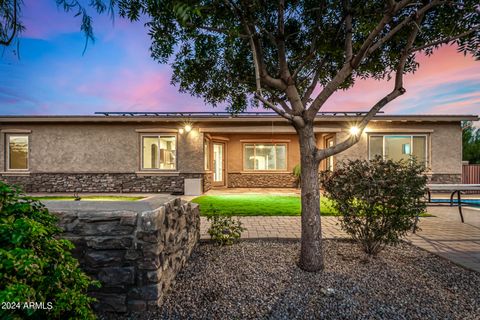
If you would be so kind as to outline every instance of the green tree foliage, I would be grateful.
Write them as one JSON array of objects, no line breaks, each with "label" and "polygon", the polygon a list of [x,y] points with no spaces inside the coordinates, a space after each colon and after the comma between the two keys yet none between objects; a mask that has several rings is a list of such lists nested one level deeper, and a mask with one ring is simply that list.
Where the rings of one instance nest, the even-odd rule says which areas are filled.
[{"label": "green tree foliage", "polygon": [[322,172],[321,180],[326,195],[333,200],[333,206],[343,215],[340,219],[342,229],[348,233],[355,240],[360,243],[365,252],[372,254],[376,254],[383,249],[385,245],[398,243],[402,237],[412,228],[418,215],[425,211],[426,205],[422,198],[425,196],[427,178],[424,172],[424,165],[413,162],[396,162],[379,157],[373,160],[361,160],[349,161],[342,164],[333,172],[328,171]]},{"label": "green tree foliage", "polygon": [[[42,204],[27,197],[18,190],[0,182],[0,301],[2,307],[0,311],[0,319],[20,319],[24,318],[39,319],[92,319],[96,318],[89,305],[95,300],[87,296],[85,292],[90,285],[98,285],[79,269],[78,261],[70,253],[74,246],[70,241],[59,239],[61,230],[56,226],[57,218],[51,214]],[[25,303],[36,303],[44,303],[43,308],[26,307]],[[51,309],[48,304],[51,303]]]},{"label": "green tree foliage", "polygon": [[307,271],[317,271],[323,268],[319,199],[318,168],[320,161],[349,148],[359,141],[361,134],[352,135],[330,147],[318,149],[314,132],[314,120],[319,111],[336,91],[348,89],[360,78],[393,79],[384,96],[367,108],[368,112],[359,115],[355,124],[361,133],[375,115],[385,106],[405,93],[403,78],[406,73],[413,73],[419,66],[417,60],[421,53],[432,55],[441,45],[454,44],[461,53],[480,57],[480,14],[477,0],[448,1],[434,0],[368,0],[328,0],[324,1],[302,0],[200,0],[111,0],[107,3],[121,16],[133,20],[145,20],[152,40],[151,51],[152,57],[162,63],[170,63],[173,69],[172,81],[182,91],[198,97],[213,105],[223,104],[232,112],[242,111],[248,106],[262,105],[276,112],[293,126],[298,134],[301,156],[302,224],[301,252],[299,265]]},{"label": "green tree foliage", "polygon": [[[203,98],[211,104],[227,102],[227,106],[234,111],[242,111],[249,103],[257,105],[254,94],[257,90],[250,38],[253,37],[260,48],[256,48],[265,72],[261,77],[262,86],[266,90],[265,95],[274,102],[278,99],[289,102],[285,93],[268,75],[295,85],[305,102],[309,100],[308,89],[311,82],[324,86],[333,80],[345,63],[346,53],[345,43],[352,37],[352,57],[360,58],[363,44],[377,26],[382,30],[375,35],[375,41],[368,45],[368,52],[349,75],[338,84],[340,89],[348,88],[359,78],[372,77],[378,79],[388,77],[395,72],[409,33],[413,27],[420,29],[409,54],[404,72],[414,72],[417,68],[416,53],[420,51],[430,54],[443,43],[457,43],[461,52],[470,52],[480,58],[479,43],[477,1],[448,2],[434,1],[264,1],[257,0],[227,1],[210,0],[202,1],[129,0],[119,2],[120,15],[136,21],[146,14],[152,40],[152,57],[163,63],[171,62],[174,70],[173,82],[179,85],[181,90]],[[290,79],[280,79],[284,61],[288,65]],[[415,21],[415,16],[422,12],[422,19]],[[347,18],[352,20],[351,25],[346,25]]]},{"label": "green tree foliage", "polygon": [[463,155],[463,160],[467,161],[471,164],[480,164],[480,129],[473,126],[473,123],[469,121],[462,123],[462,127],[463,131],[462,133]]},{"label": "green tree foliage", "polygon": [[359,141],[361,134],[351,135],[330,148],[318,148],[314,131],[315,117],[335,91],[349,89],[358,78],[393,79],[392,87],[354,123],[361,133],[378,111],[406,92],[403,83],[404,74],[417,70],[419,53],[430,55],[443,44],[455,44],[460,52],[480,58],[480,14],[477,0],[451,1],[429,0],[369,1],[347,0],[338,1],[286,0],[269,1],[259,0],[176,0],[125,0],[118,3],[119,14],[134,21],[146,16],[152,42],[151,51],[152,57],[162,63],[170,63],[173,69],[172,81],[184,92],[200,97],[212,105],[224,104],[232,112],[242,111],[248,106],[256,106],[260,103],[286,119],[298,132],[301,158],[302,228],[301,250],[299,266],[304,270],[317,271],[323,268],[319,198],[318,167],[320,161],[349,148]]},{"label": "green tree foliage", "polygon": [[[114,6],[117,1],[91,0],[86,6],[82,1],[74,0],[50,0],[56,2],[57,7],[68,13],[73,13],[75,18],[79,17],[81,21],[80,24],[80,30],[85,34],[85,50],[89,42],[89,41],[94,42],[94,38],[91,15],[87,10],[90,6],[95,12],[100,13],[108,12],[113,20],[114,16]],[[9,46],[15,42],[15,41],[20,33],[26,29],[22,22],[21,17],[22,8],[24,3],[23,0],[0,0],[0,45]],[[17,51],[18,49],[18,43],[17,41]]]}]

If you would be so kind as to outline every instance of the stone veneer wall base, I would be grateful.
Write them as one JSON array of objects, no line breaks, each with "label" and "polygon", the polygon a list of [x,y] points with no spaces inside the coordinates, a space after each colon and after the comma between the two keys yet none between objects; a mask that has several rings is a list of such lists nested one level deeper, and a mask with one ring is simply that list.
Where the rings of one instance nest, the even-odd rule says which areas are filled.
[{"label": "stone veneer wall base", "polygon": [[184,190],[184,178],[203,178],[204,174],[200,173],[195,173],[181,174],[177,176],[148,175],[140,176],[134,173],[66,173],[32,173],[28,175],[3,175],[0,179],[9,184],[13,184],[21,187],[24,191],[33,193],[40,192],[50,193],[61,192],[119,193],[168,193],[183,194]]},{"label": "stone veneer wall base", "polygon": [[199,238],[200,222],[198,205],[185,202],[171,196],[155,196],[146,200],[130,202],[85,202],[45,201],[47,208],[59,217],[59,225],[64,230],[63,237],[72,241],[76,246],[73,253],[79,260],[81,268],[94,278],[102,282],[102,287],[89,293],[99,300],[94,309],[104,312],[113,312],[142,311],[154,308],[161,304],[176,275],[185,264]]},{"label": "stone veneer wall base", "polygon": [[251,173],[253,174],[245,173],[228,173],[228,188],[260,188],[264,187],[271,188],[291,188],[296,187],[296,179],[294,175],[290,173]]}]

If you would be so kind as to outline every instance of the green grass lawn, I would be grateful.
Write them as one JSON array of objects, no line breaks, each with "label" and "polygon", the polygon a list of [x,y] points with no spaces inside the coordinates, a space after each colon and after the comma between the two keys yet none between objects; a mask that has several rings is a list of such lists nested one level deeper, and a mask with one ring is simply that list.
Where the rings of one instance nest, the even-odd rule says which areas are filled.
[{"label": "green grass lawn", "polygon": [[[81,201],[136,201],[144,198],[145,197],[121,196],[81,196]],[[41,197],[30,197],[35,200],[39,200],[40,201],[44,200],[63,201],[73,201],[76,199],[72,196],[45,196]]]},{"label": "green grass lawn", "polygon": [[[299,216],[301,211],[300,197],[296,196],[264,195],[223,195],[219,196],[200,196],[191,201],[200,205],[200,210],[202,215],[207,216],[212,215],[215,211],[219,214],[231,216]],[[325,216],[333,216],[338,214],[332,207],[329,198],[321,197],[321,214]]]}]

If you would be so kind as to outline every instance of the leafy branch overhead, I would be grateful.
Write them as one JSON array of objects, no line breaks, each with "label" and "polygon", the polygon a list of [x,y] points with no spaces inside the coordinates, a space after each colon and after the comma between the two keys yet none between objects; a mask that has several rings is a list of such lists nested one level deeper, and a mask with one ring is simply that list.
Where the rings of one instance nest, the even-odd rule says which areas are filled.
[{"label": "leafy branch overhead", "polygon": [[[455,45],[462,54],[470,54],[480,60],[480,13],[478,0],[456,0],[452,1],[432,0],[370,0],[366,1],[354,0],[317,1],[307,0],[172,0],[92,0],[88,5],[102,13],[108,8],[125,19],[146,21],[152,41],[150,55],[159,62],[171,64],[173,71],[172,83],[178,86],[180,90],[202,98],[210,105],[224,104],[231,112],[240,112],[248,107],[261,105],[274,111],[287,120],[297,131],[301,155],[300,166],[301,175],[302,235],[299,266],[304,270],[317,271],[323,268],[319,199],[318,170],[320,161],[348,149],[359,141],[361,134],[369,122],[383,107],[405,93],[403,78],[405,74],[415,72],[419,66],[417,58],[420,54],[432,55],[442,45]],[[314,128],[316,116],[335,91],[349,89],[357,80],[366,78],[394,80],[385,95],[356,118],[357,134],[345,135],[339,132],[336,144],[323,149],[318,147]],[[84,17],[89,16],[77,4],[77,0],[58,0],[57,3],[72,4],[62,7],[67,11],[75,9]],[[81,23],[87,39],[93,39],[90,20],[86,17]],[[14,29],[13,14],[2,17],[9,23],[1,25],[5,30]]]},{"label": "leafy branch overhead", "polygon": [[[56,2],[57,7],[68,13],[73,13],[75,18],[78,17],[81,19],[80,25],[80,29],[85,36],[85,51],[89,42],[95,42],[91,14],[88,9],[91,8],[96,12],[100,14],[108,12],[113,21],[114,20],[116,0],[107,1],[101,0],[93,0],[89,1],[88,6],[84,5],[82,1],[74,0],[50,0]],[[0,0],[0,46],[10,46],[18,37],[26,29],[21,20],[22,16],[21,15],[23,4],[23,0]]]},{"label": "leafy branch overhead", "polygon": [[[364,128],[372,117],[388,103],[404,93],[403,74],[415,71],[419,66],[416,58],[420,52],[430,55],[442,45],[455,44],[460,52],[480,58],[480,16],[477,1],[340,1],[259,1],[249,0],[173,1],[119,1],[121,16],[136,20],[145,15],[151,18],[147,24],[153,41],[151,49],[153,57],[163,63],[171,61],[174,71],[172,82],[180,86],[181,90],[203,98],[210,104],[225,103],[231,111],[242,111],[249,105],[257,105],[259,101],[268,108],[272,109],[300,128],[310,122],[335,91],[351,87],[358,78],[395,79],[392,90],[370,108],[370,112],[359,123],[360,129]],[[343,151],[356,141],[346,141],[331,150],[319,151],[319,159]],[[315,88],[321,88],[318,94]]]}]

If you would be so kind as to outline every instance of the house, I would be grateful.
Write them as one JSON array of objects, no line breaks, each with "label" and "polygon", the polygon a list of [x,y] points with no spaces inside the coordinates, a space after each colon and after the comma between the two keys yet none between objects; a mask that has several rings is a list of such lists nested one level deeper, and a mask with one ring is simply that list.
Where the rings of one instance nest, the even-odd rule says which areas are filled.
[{"label": "house", "polygon": [[[28,192],[152,192],[183,193],[185,185],[189,188],[197,186],[196,194],[213,188],[234,187],[293,187],[295,182],[292,170],[300,161],[298,140],[294,129],[287,121],[275,114],[263,112],[238,114],[193,112],[189,113],[104,113],[88,116],[0,116],[0,168],[0,179],[21,186]],[[476,121],[479,117],[471,115],[390,115],[380,114],[373,119],[361,136],[359,143],[346,151],[322,162],[320,170],[330,170],[340,161],[353,158],[366,159],[379,155],[394,159],[406,159],[413,155],[426,165],[431,181],[438,183],[460,183],[462,167],[462,138],[461,121]],[[364,115],[360,112],[320,113],[315,120],[315,131],[319,147],[331,146],[347,138],[350,133],[350,128]]]}]

